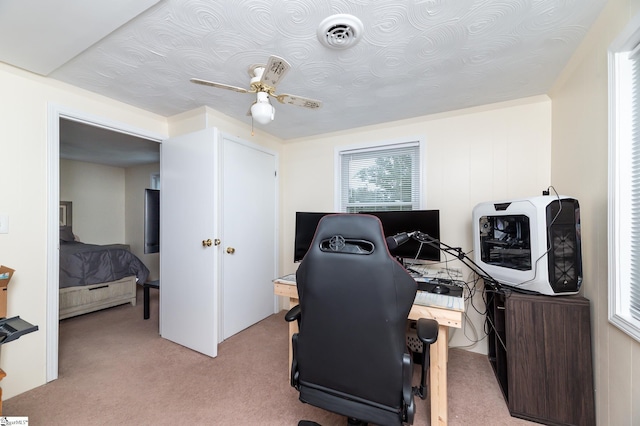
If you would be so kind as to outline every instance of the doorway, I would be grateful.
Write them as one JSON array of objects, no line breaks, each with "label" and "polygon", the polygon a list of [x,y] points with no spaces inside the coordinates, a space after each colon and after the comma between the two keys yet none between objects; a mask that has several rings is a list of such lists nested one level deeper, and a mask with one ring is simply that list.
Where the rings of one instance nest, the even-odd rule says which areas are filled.
[{"label": "doorway", "polygon": [[[59,253],[58,249],[59,227],[60,178],[60,120],[71,120],[119,133],[131,135],[159,143],[164,141],[163,149],[167,144],[166,137],[118,123],[106,121],[102,118],[64,109],[56,106],[50,106],[49,113],[48,146],[48,203],[47,246],[48,274],[47,325],[47,382],[58,378],[59,324],[59,299]],[[267,271],[258,279],[247,278],[239,280],[240,274],[231,272],[233,262],[229,262],[228,275],[238,281],[233,290],[244,289],[244,294],[250,297],[256,296],[258,291],[249,289],[248,284],[259,286],[260,294],[264,293],[260,299],[267,302],[259,310],[245,302],[241,295],[235,298],[236,303],[263,316],[276,312],[277,303],[270,284],[275,275],[277,260],[277,228],[276,224],[277,174],[277,155],[259,147],[227,136],[225,140],[229,146],[225,155],[232,154],[228,161],[235,166],[245,165],[245,160],[250,160],[248,153],[252,151],[267,162],[255,161],[247,163],[253,171],[262,170],[266,172],[266,177],[253,176],[259,182],[270,182],[268,191],[254,184],[254,189],[257,193],[245,201],[253,201],[265,207],[269,214],[263,218],[271,218],[268,223],[252,231],[250,240],[255,240],[259,234],[261,241],[267,244],[258,251],[270,254],[273,260],[264,262],[264,268],[251,268],[256,271],[260,270]],[[250,249],[238,249],[237,259],[241,264],[235,266],[236,270],[244,270],[248,265],[257,266],[249,261],[241,262],[244,253],[253,253]],[[227,175],[227,183],[242,184],[248,175],[230,167],[227,171],[241,172],[239,176]],[[242,236],[247,227],[241,225],[237,234],[234,229],[225,225],[229,242],[235,244],[234,234]],[[222,212],[226,219],[222,223],[229,223],[231,219],[242,219],[235,211]],[[236,329],[219,334],[227,337],[248,325],[235,321]],[[224,192],[234,194],[240,193],[237,188],[225,186]],[[240,210],[244,213],[254,209],[252,203]],[[259,202],[259,196],[267,196],[268,201]],[[236,146],[236,152],[229,151],[230,146]],[[232,251],[224,251],[231,256]],[[252,258],[261,257],[252,254]],[[244,241],[248,238],[240,237]]]},{"label": "doorway", "polygon": [[49,105],[48,112],[48,130],[47,134],[48,156],[48,194],[47,271],[47,337],[47,365],[46,378],[47,382],[54,380],[58,377],[59,319],[59,251],[58,247],[60,191],[60,167],[61,121],[66,120],[94,127],[103,131],[113,132],[114,135],[125,135],[153,142],[159,144],[166,136],[130,126],[126,124],[109,120],[82,112],[69,109],[56,105]]}]

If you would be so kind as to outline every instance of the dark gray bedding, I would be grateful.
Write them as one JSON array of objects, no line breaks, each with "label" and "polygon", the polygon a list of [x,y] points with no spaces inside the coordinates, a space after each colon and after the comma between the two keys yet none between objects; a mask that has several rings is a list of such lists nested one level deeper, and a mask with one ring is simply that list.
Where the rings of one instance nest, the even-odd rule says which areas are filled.
[{"label": "dark gray bedding", "polygon": [[60,273],[59,284],[60,288],[89,285],[118,280],[125,277],[135,275],[138,283],[143,283],[148,279],[149,271],[140,259],[121,245],[96,245],[77,242],[68,242],[60,240]]}]

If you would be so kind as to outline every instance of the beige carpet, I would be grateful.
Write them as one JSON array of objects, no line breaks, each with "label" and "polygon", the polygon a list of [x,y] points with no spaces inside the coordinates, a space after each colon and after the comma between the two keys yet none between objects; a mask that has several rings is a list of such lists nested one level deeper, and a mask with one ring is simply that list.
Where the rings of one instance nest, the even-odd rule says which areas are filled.
[{"label": "beige carpet", "polygon": [[[288,383],[287,347],[288,329],[282,313],[270,317],[219,344],[218,358],[213,359],[160,338],[158,332],[158,306],[157,292],[152,291],[151,320],[143,320],[141,288],[137,306],[126,305],[61,321],[60,336],[59,379],[5,401],[3,416],[28,416],[30,426],[53,425],[261,425],[296,425],[299,419],[313,420],[326,426],[347,424],[344,418],[299,402],[297,393]],[[452,348],[449,363],[449,417],[451,425],[531,425],[535,424],[510,417],[494,376],[485,356]],[[416,399],[418,405],[414,425],[429,425],[428,402]]]}]

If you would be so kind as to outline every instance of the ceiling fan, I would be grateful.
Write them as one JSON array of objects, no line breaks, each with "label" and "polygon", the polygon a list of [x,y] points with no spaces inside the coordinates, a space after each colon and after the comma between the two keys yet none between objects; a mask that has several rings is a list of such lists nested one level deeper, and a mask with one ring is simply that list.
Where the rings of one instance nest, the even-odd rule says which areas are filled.
[{"label": "ceiling fan", "polygon": [[209,81],[196,78],[189,80],[194,83],[224,89],[230,90],[241,93],[256,93],[256,100],[252,105],[247,115],[251,115],[253,119],[262,124],[267,124],[274,119],[275,109],[268,99],[270,95],[282,103],[313,109],[321,108],[322,102],[317,100],[289,94],[276,94],[275,92],[278,84],[290,69],[291,65],[285,60],[279,57],[271,55],[266,65],[260,64],[251,65],[248,70],[251,79],[249,89]]}]

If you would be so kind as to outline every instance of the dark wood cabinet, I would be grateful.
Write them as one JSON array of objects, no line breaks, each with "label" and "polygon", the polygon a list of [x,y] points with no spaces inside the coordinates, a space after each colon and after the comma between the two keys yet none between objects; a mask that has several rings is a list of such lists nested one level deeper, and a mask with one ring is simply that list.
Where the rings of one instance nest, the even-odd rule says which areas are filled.
[{"label": "dark wood cabinet", "polygon": [[523,294],[508,292],[504,294],[487,293],[487,328],[489,340],[488,356],[512,416],[551,425],[595,425],[595,414],[591,342],[590,303],[586,298],[579,296],[548,296]]}]

